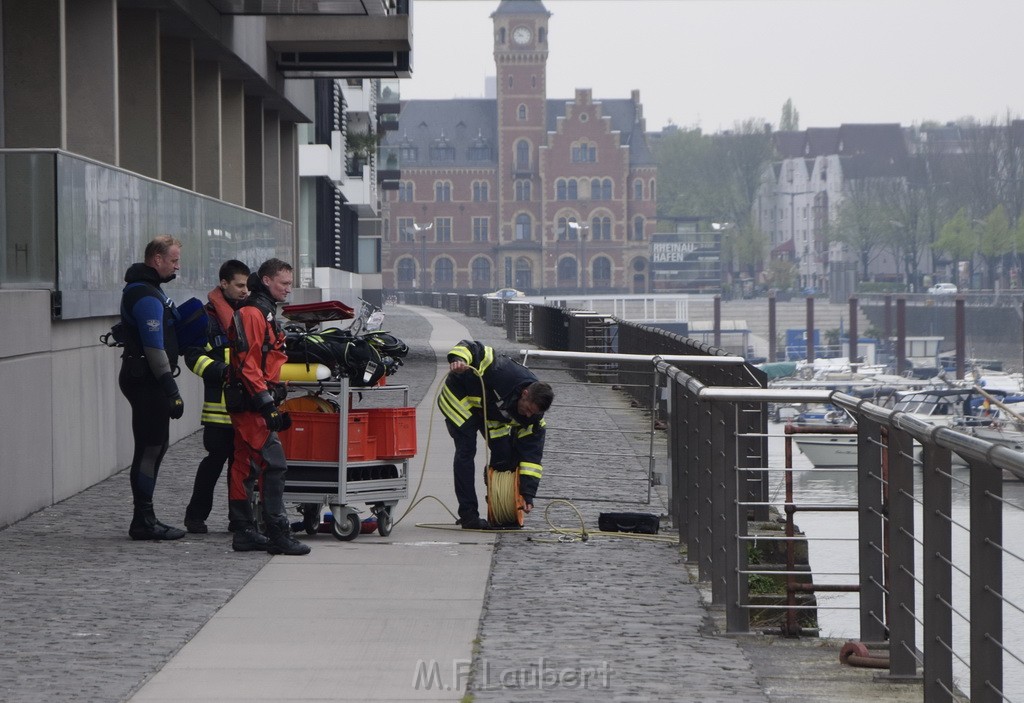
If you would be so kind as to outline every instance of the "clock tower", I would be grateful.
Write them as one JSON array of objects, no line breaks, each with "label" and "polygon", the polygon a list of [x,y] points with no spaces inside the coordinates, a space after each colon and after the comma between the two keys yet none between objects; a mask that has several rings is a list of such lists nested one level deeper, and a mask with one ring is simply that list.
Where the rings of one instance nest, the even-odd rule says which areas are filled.
[{"label": "clock tower", "polygon": [[548,56],[548,21],[550,14],[540,0],[502,0],[492,16],[494,31],[494,56],[496,67],[498,158],[497,189],[498,193],[497,232],[499,282],[522,289],[535,287],[539,281],[543,240],[542,203],[542,182],[540,176],[540,148],[546,144],[546,63]]}]

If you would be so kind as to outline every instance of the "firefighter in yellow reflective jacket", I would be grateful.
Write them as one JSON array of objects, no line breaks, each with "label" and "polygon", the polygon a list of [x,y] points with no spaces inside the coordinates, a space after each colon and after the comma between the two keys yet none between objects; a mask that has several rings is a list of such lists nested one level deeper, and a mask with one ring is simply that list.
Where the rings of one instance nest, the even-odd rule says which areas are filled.
[{"label": "firefighter in yellow reflective jacket", "polygon": [[225,377],[229,366],[229,343],[226,331],[230,327],[233,313],[248,296],[248,278],[251,270],[243,262],[231,259],[220,267],[218,286],[209,293],[206,308],[208,323],[206,348],[187,348],[183,354],[191,371],[202,378],[204,383],[204,398],[201,420],[204,427],[203,441],[207,456],[200,462],[195,479],[192,495],[183,521],[189,533],[208,533],[208,528],[205,522],[212,510],[214,489],[225,465],[233,455],[234,433],[224,402],[223,390]]},{"label": "firefighter in yellow reflective jacket", "polygon": [[447,428],[456,445],[453,463],[455,492],[459,505],[459,521],[464,529],[487,529],[487,520],[480,517],[474,477],[477,433],[485,434],[490,452],[490,465],[497,471],[519,469],[520,492],[526,504],[526,512],[531,510],[542,474],[542,457],[545,439],[544,413],[550,408],[553,398],[551,386],[541,381],[527,368],[507,356],[496,356],[493,348],[474,341],[462,340],[447,354],[450,370],[438,399],[438,405],[445,417]]}]

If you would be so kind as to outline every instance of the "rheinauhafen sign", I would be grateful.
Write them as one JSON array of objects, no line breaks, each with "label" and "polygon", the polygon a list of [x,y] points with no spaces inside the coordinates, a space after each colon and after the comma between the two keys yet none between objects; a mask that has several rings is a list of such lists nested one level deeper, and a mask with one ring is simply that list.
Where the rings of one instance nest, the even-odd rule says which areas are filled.
[{"label": "rheinauhafen sign", "polygon": [[656,233],[652,238],[650,257],[653,281],[653,291],[658,292],[718,292],[721,288],[721,234],[717,232],[677,232],[673,233]]}]

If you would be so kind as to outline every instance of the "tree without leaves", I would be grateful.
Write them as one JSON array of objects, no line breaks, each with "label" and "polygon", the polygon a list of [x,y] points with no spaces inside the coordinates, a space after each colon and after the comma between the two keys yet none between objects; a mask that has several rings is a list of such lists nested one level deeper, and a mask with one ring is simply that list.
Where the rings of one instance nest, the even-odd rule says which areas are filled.
[{"label": "tree without leaves", "polygon": [[883,224],[887,219],[881,200],[880,193],[885,187],[881,179],[866,178],[848,181],[844,187],[844,199],[840,205],[837,221],[832,229],[835,239],[847,245],[857,253],[860,269],[858,275],[860,280],[867,280],[871,263],[879,255],[879,251],[885,242],[885,231]]}]

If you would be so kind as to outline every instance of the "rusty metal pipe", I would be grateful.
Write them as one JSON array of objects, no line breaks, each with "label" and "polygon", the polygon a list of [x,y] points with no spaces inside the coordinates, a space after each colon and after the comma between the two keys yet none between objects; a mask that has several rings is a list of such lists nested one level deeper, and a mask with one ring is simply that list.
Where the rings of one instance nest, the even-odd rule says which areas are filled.
[{"label": "rusty metal pipe", "polygon": [[839,659],[841,663],[850,666],[880,669],[888,669],[890,665],[888,653],[881,655],[872,655],[864,644],[865,643],[849,641],[841,648]]}]

